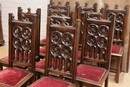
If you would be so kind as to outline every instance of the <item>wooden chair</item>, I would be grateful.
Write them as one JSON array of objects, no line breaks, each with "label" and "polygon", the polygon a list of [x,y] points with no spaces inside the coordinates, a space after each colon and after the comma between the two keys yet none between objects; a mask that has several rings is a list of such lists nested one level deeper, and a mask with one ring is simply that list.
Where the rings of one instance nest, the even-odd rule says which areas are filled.
[{"label": "wooden chair", "polygon": [[[48,11],[47,17],[48,16],[65,16],[70,17],[71,16],[70,7],[70,3],[68,2],[67,1],[65,5],[60,4],[62,3],[60,2],[58,2],[58,6],[57,4],[56,6],[52,0],[50,0],[50,4],[48,6],[47,12]],[[45,46],[46,42],[46,38],[42,38],[40,41],[40,45],[42,46]]]},{"label": "wooden chair", "polygon": [[[64,26],[73,26],[71,25],[71,20],[70,17],[61,17],[61,16],[51,16],[51,20],[50,23],[51,25],[61,25],[64,20]],[[45,69],[45,58],[44,59],[42,59],[36,63],[36,72],[37,72],[37,75],[38,77],[41,77],[41,75],[43,75],[45,70],[44,69]],[[42,47],[40,50],[42,54],[41,55],[45,57],[46,56],[46,46]],[[74,26],[74,25],[73,25]]]},{"label": "wooden chair", "polygon": [[[76,76],[77,60],[78,44],[79,38],[80,22],[81,21],[77,20],[75,28],[74,26],[64,26],[65,23],[64,20],[62,21],[61,25],[51,25],[50,18],[51,17],[48,17],[47,32],[47,43],[49,44],[46,44],[47,48],[45,63],[45,75],[47,75],[43,77],[38,80],[30,85],[29,87],[38,87],[36,86],[45,87],[43,86],[50,87],[76,87],[71,84],[74,83],[76,78]],[[52,77],[49,76],[50,72],[52,74],[70,77],[72,79],[69,82],[65,80]]]},{"label": "wooden chair", "polygon": [[[66,25],[72,25],[70,26],[74,25],[75,21],[74,18],[74,14],[72,11],[69,16],[63,15],[61,11],[62,10],[55,10],[51,11],[53,10],[48,10],[48,16],[50,16],[51,17],[53,21],[50,21],[55,24],[60,24],[61,23],[61,19],[65,19],[66,21]],[[44,57],[45,57],[46,48],[45,43],[46,45],[46,38],[44,38],[40,40],[40,46],[42,46],[40,50],[40,53],[43,53],[41,54],[40,55]]]},{"label": "wooden chair", "polygon": [[109,20],[111,16],[112,13],[115,13],[116,15],[115,25],[114,32],[113,44],[112,49],[112,54],[111,52],[112,59],[116,59],[117,61],[117,65],[115,66],[117,66],[116,70],[115,70],[111,68],[112,73],[113,72],[116,72],[116,77],[115,79],[118,84],[119,80],[119,76],[121,68],[121,63],[123,56],[124,48],[125,38],[127,23],[128,17],[129,7],[127,4],[124,9],[118,9],[118,4],[117,6],[116,4],[114,9],[110,9],[108,6],[108,4],[105,4],[105,7],[103,11],[103,17],[104,19],[108,19]]},{"label": "wooden chair", "polygon": [[[92,7],[88,7],[88,3],[85,3],[85,6],[82,7],[82,6],[80,6],[79,2],[76,2],[76,5],[75,5],[75,19],[78,19],[80,17],[80,12],[82,12],[83,13],[85,11],[89,12],[89,13],[92,13],[92,12],[97,12],[97,6],[99,5],[97,3],[94,3]],[[81,9],[79,10],[79,8]],[[81,11],[79,12],[79,11]]]},{"label": "wooden chair", "polygon": [[89,17],[85,14],[84,19],[85,17],[84,23],[83,38],[82,42],[81,55],[81,59],[80,63],[77,68],[77,76],[76,78],[79,83],[80,87],[82,87],[82,85],[85,85],[90,86],[90,85],[94,87],[101,87],[104,82],[105,82],[105,87],[108,87],[108,80],[109,72],[111,57],[111,50],[112,42],[114,31],[114,25],[115,15],[112,16],[111,21],[101,19],[100,15],[98,19],[93,19]]},{"label": "wooden chair", "polygon": [[89,13],[89,17],[92,18],[97,19],[97,17],[98,17],[100,13],[94,11],[98,11],[96,10],[97,8],[97,3],[94,4],[93,7],[88,7],[87,4],[87,2],[84,7],[79,6],[78,2],[77,4],[76,2],[76,11],[77,19],[80,19],[81,21],[80,35],[79,47],[78,56],[78,62],[80,62],[81,58],[81,54],[82,40],[84,39],[82,39],[84,27],[84,15],[85,13]]},{"label": "wooden chair", "polygon": [[[18,20],[23,21],[33,21],[33,16],[36,15],[37,15],[36,18],[37,16],[36,22],[37,20],[36,24],[37,22],[36,26],[37,32],[36,31],[37,37],[37,41],[36,45],[39,47],[40,45],[40,41],[39,43],[40,39],[40,27],[41,13],[41,9],[37,9],[36,12],[37,13],[31,13],[31,9],[29,8],[28,7],[28,12],[23,12],[22,8],[20,7],[18,7],[18,11],[17,16],[18,14]],[[0,60],[0,66],[2,71],[4,65],[5,68],[6,66],[7,68],[9,64],[8,59],[10,57],[7,56],[5,57]],[[18,65],[14,64],[18,67],[20,67],[25,69],[27,67],[25,66]],[[36,50],[37,52],[35,53],[38,53],[37,55],[42,55],[40,54],[42,53],[39,54],[39,50],[39,49],[38,47]],[[39,58],[36,59],[39,60]],[[41,57],[43,56],[39,56]]]},{"label": "wooden chair", "polygon": [[[36,57],[38,56],[36,52],[37,46],[36,47],[37,39],[36,41],[37,37],[36,34],[37,30],[36,20],[36,15],[33,16],[32,22],[28,21],[24,22],[26,21],[15,20],[13,15],[11,12],[9,15],[9,67],[1,71],[0,72],[0,86],[3,87],[25,87],[33,80],[34,80],[35,62]],[[23,69],[14,67],[14,63],[17,64],[24,65],[22,66],[27,66],[30,68],[27,70]]]},{"label": "wooden chair", "polygon": [[3,36],[2,24],[1,15],[1,3],[0,6],[0,45],[4,45],[4,41],[5,43]]},{"label": "wooden chair", "polygon": [[[41,10],[39,7],[36,11],[36,13],[34,13],[31,12],[31,8],[26,9],[29,10],[27,12],[23,12],[23,9],[20,7],[18,7],[18,11],[17,16],[18,14],[18,20],[27,21],[27,20],[32,21],[33,14],[34,16],[36,14],[37,16],[37,23],[36,21],[37,25],[37,44],[35,45],[40,46],[40,41],[39,43],[40,39],[40,31],[41,17]],[[38,50],[36,50],[38,54],[37,55],[39,54],[39,48],[36,49]]]}]

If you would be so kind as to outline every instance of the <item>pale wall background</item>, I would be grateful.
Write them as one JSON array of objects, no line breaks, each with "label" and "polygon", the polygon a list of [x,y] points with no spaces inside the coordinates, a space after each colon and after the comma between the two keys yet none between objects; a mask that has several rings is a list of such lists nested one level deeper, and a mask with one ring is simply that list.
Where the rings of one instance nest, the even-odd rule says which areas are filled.
[{"label": "pale wall background", "polygon": [[2,22],[3,34],[5,42],[5,45],[8,45],[8,15],[9,13],[13,13],[15,17],[16,20],[17,18],[17,9],[18,7],[22,7],[23,11],[26,12],[27,12],[27,8],[31,7],[29,8],[33,9],[30,11],[35,12],[36,12],[37,7],[38,8],[41,8],[41,35],[40,33],[41,38],[45,37],[46,35],[46,22],[47,16],[46,18],[47,14],[47,4],[51,1],[49,0],[0,0],[1,5],[2,7],[1,6],[2,14]]}]

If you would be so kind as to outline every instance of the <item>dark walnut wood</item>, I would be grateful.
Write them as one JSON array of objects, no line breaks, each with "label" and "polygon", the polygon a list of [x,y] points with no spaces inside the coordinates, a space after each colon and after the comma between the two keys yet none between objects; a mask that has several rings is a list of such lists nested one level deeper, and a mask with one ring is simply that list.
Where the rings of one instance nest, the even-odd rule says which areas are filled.
[{"label": "dark walnut wood", "polygon": [[[65,25],[65,20],[63,19],[62,23],[60,25],[52,24],[51,21],[51,17],[48,17],[47,26],[47,42],[46,46],[47,52],[46,50],[45,65],[45,76],[44,76],[39,80],[38,80],[35,82],[30,86],[28,87],[34,86],[32,85],[39,84],[40,86],[39,81],[43,81],[42,87],[43,86],[47,84],[44,84],[45,78],[53,79],[50,77],[50,73],[51,74],[63,77],[68,77],[72,80],[68,82],[72,84],[74,81],[75,83],[76,77],[77,62],[77,58],[78,54],[77,55],[78,49],[79,38],[80,26],[80,22],[78,19],[76,22],[76,26],[69,26]],[[67,81],[64,79],[60,79],[58,84],[60,84],[61,81]],[[57,80],[60,78],[52,78]],[[74,87],[76,86],[72,86],[70,87]],[[50,86],[52,86],[51,83]],[[56,82],[55,84],[57,84]],[[54,87],[56,87],[55,85]]]},{"label": "dark walnut wood", "polygon": [[[81,60],[79,66],[77,68],[77,81],[79,81],[81,87],[86,84],[93,85],[95,87],[101,87],[104,82],[105,82],[105,87],[108,87],[108,80],[110,64],[111,56],[111,50],[112,42],[114,31],[114,24],[115,16],[113,13],[112,20],[110,21],[101,19],[99,14],[99,18],[97,19],[93,19],[89,17],[85,14],[84,18],[85,18],[84,22],[84,26],[82,40],[81,56]],[[97,82],[94,80],[92,80],[98,77],[96,76],[102,73],[97,73],[96,70],[99,71],[101,69],[105,71]],[[79,74],[80,70],[85,72],[80,73]],[[87,68],[82,68],[82,66],[86,67]],[[86,69],[88,69],[87,71],[83,71]],[[86,79],[88,77],[90,77],[91,78]],[[89,70],[88,67],[91,67]],[[85,76],[85,77],[83,76],[84,74]],[[91,76],[93,77],[92,79]],[[88,73],[90,74],[87,74]],[[87,75],[89,76],[86,76]],[[80,77],[81,76],[83,77]]]},{"label": "dark walnut wood", "polygon": [[0,6],[0,45],[4,45],[4,41],[5,43],[3,36],[2,23],[1,16],[2,18],[1,11],[1,3]]},{"label": "dark walnut wood", "polygon": [[[18,7],[18,15],[17,13],[18,17],[18,20],[25,22],[29,21],[32,22],[33,20],[33,16],[37,15],[36,18],[37,18],[36,21],[37,21],[36,24],[36,29],[35,27],[37,34],[36,32],[37,40],[37,44],[36,42],[37,47],[39,47],[40,41],[39,37],[40,39],[40,25],[41,13],[41,9],[37,9],[36,12],[37,13],[31,13],[31,9],[29,7],[27,12],[23,12],[22,8],[20,7]],[[8,56],[3,58],[0,60],[0,70],[4,69],[2,68],[4,67],[8,67],[9,66],[9,62],[5,60],[8,60]],[[24,66],[19,64],[15,64],[15,66],[20,68],[24,68],[24,69],[28,67],[26,66]],[[37,55],[39,55],[39,48],[36,49],[37,53],[36,51]],[[39,60],[39,58],[36,59]]]},{"label": "dark walnut wood", "polygon": [[[4,80],[6,78],[12,79],[19,80],[16,83],[16,84],[10,86],[19,87],[25,87],[31,82],[34,80],[35,64],[35,60],[37,56],[37,52],[36,49],[38,48],[36,44],[37,42],[37,27],[36,23],[37,17],[35,14],[32,18],[32,21],[25,21],[15,20],[13,14],[11,13],[9,13],[9,67],[1,71],[0,70],[0,75],[5,72],[9,72],[8,74],[4,74],[4,78],[3,79],[5,82],[0,82],[0,85],[2,85],[2,87],[9,87],[10,83],[11,84],[8,80]],[[18,65],[28,66],[30,68],[27,70],[23,69],[14,67],[16,63]],[[10,70],[14,70],[15,73],[14,74],[10,76]],[[23,74],[27,73],[27,76]],[[20,78],[22,79],[17,79]],[[8,77],[9,76],[11,77]],[[2,78],[1,80],[2,81]]]},{"label": "dark walnut wood", "polygon": [[[37,42],[36,45],[39,47],[40,45],[40,32],[41,18],[41,9],[39,8],[37,8],[36,13],[32,13],[31,10],[31,8],[29,8],[28,7],[27,12],[23,12],[23,9],[20,7],[18,7],[18,13],[17,11],[18,19],[18,20],[25,21],[34,21],[32,20],[34,15],[38,15],[35,17],[37,17],[36,22],[37,20],[36,24],[37,34],[36,32],[37,36],[36,34],[37,38]],[[38,54],[36,55],[39,55],[39,49],[38,47],[36,50]]]},{"label": "dark walnut wood", "polygon": [[82,41],[82,38],[84,27],[83,28],[84,23],[83,22],[85,18],[84,19],[84,14],[87,13],[92,14],[88,16],[92,18],[96,18],[98,16],[97,9],[97,3],[94,4],[93,7],[88,7],[88,3],[85,3],[85,6],[82,7],[82,5],[81,7],[77,1],[76,3],[75,9],[75,13],[76,17],[75,15],[76,19],[81,19],[82,23],[81,22],[80,36],[79,46],[79,50],[81,50],[82,43],[81,45]]},{"label": "dark walnut wood", "polygon": [[[112,59],[117,59],[117,63],[116,67],[117,67],[115,71],[111,66],[111,71],[117,72],[116,73],[116,80],[117,84],[119,81],[119,77],[120,71],[122,66],[120,65],[123,63],[121,63],[123,59],[124,48],[126,32],[127,26],[129,9],[129,5],[126,5],[124,9],[118,9],[118,4],[117,6],[116,4],[114,9],[110,8],[109,8],[108,4],[105,4],[105,6],[103,12],[103,18],[109,20],[111,19],[111,14],[115,13],[116,15],[116,17],[114,31],[113,46],[116,45],[118,47],[120,47],[120,51],[117,53],[113,53],[113,50],[112,53]],[[119,48],[114,48],[117,49]],[[127,61],[129,61],[128,59]]]}]

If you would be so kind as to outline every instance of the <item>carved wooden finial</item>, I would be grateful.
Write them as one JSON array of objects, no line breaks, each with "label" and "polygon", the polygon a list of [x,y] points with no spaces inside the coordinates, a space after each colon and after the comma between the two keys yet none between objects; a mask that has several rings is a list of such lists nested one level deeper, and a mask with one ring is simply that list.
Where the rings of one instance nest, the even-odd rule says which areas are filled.
[{"label": "carved wooden finial", "polygon": [[116,9],[118,9],[118,5],[116,3],[115,8]]},{"label": "carved wooden finial", "polygon": [[31,8],[26,9],[28,10],[28,13],[31,13]]},{"label": "carved wooden finial", "polygon": [[13,17],[15,17],[12,13],[11,16],[11,20],[15,20],[15,18]]},{"label": "carved wooden finial", "polygon": [[23,10],[20,6],[19,9],[19,11],[21,14]]},{"label": "carved wooden finial", "polygon": [[61,6],[61,2],[58,2],[58,6]]},{"label": "carved wooden finial", "polygon": [[123,8],[126,10],[129,6],[130,5],[127,5]]},{"label": "carved wooden finial", "polygon": [[108,4],[106,2],[105,7],[108,8],[109,8]]},{"label": "carved wooden finial", "polygon": [[88,3],[86,1],[85,6],[86,7],[88,7]]},{"label": "carved wooden finial", "polygon": [[54,4],[53,0],[50,0],[50,5],[53,5]]},{"label": "carved wooden finial", "polygon": [[70,2],[68,0],[65,5],[68,6],[70,5]]},{"label": "carved wooden finial", "polygon": [[78,7],[80,5],[79,2],[76,2],[76,6]]}]

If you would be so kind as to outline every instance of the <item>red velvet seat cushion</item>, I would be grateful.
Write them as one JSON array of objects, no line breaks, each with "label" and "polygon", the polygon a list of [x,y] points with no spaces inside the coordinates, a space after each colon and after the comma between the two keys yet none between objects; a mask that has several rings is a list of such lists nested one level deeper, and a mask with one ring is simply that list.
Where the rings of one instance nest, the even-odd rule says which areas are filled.
[{"label": "red velvet seat cushion", "polygon": [[85,80],[88,80],[96,82],[100,82],[100,81],[105,73],[107,71],[105,69],[93,66],[88,65],[84,65],[82,64],[78,66],[77,69],[77,78],[81,78]]},{"label": "red velvet seat cushion", "polygon": [[8,62],[8,58],[9,60],[8,56],[5,57],[0,60],[7,62]]},{"label": "red velvet seat cushion", "polygon": [[53,78],[46,77],[42,78],[30,86],[33,87],[68,87],[72,84],[61,80],[54,79],[54,78]]},{"label": "red velvet seat cushion", "polygon": [[44,59],[40,60],[40,61],[36,63],[36,68],[45,69],[45,59]]},{"label": "red velvet seat cushion", "polygon": [[14,68],[7,68],[7,69],[0,71],[0,83],[5,84],[7,84],[14,87],[15,86],[20,82],[27,76],[28,76],[29,72],[21,70],[22,69]]},{"label": "red velvet seat cushion", "polygon": [[45,43],[46,42],[46,38],[44,38],[40,40],[40,42],[44,42]]},{"label": "red velvet seat cushion", "polygon": [[41,53],[45,54],[46,52],[46,46],[40,48],[40,53]]},{"label": "red velvet seat cushion", "polygon": [[118,45],[113,45],[112,48],[112,53],[120,53],[122,47]]}]

